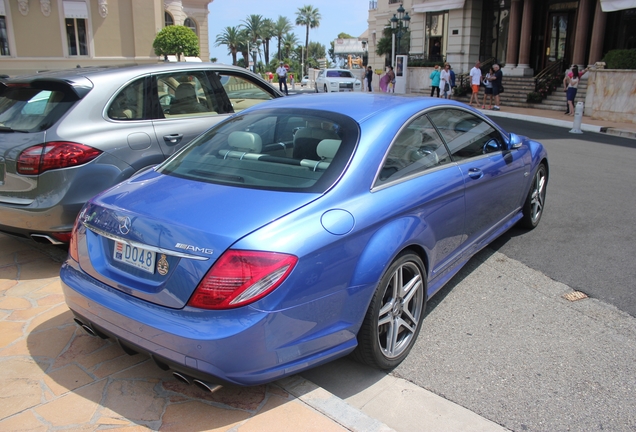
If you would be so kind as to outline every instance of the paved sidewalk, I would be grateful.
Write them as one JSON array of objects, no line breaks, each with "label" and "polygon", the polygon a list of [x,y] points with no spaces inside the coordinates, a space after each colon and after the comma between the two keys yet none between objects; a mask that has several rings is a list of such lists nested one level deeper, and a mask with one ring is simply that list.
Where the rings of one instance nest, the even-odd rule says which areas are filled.
[{"label": "paved sidewalk", "polygon": [[[75,324],[62,296],[58,270],[66,252],[54,247],[36,248],[34,243],[0,234],[0,389],[0,431],[94,430],[265,431],[389,431],[393,429],[354,406],[375,407],[391,414],[415,421],[417,426],[399,430],[480,431],[502,431],[506,429],[456,404],[403,380],[379,372],[375,375],[360,375],[358,366],[345,373],[352,385],[363,388],[351,405],[298,375],[267,385],[247,388],[225,387],[214,393],[205,393],[197,387],[185,385],[141,355],[128,356],[113,342],[89,336]],[[507,117],[571,128],[572,120],[559,112],[502,107],[502,112],[488,111],[487,115]],[[636,124],[598,121],[583,117],[582,131],[610,133],[636,139]],[[346,362],[338,362],[331,367],[349,367]]]},{"label": "paved sidewalk", "polygon": [[59,276],[60,263],[66,253],[54,247],[46,247],[44,252],[33,243],[0,234],[0,389],[0,430],[8,432],[19,431],[75,430],[88,431],[102,430],[133,431],[152,430],[171,431],[317,431],[391,431],[388,427],[366,415],[310,382],[297,376],[267,385],[246,388],[238,387],[224,387],[214,393],[207,393],[194,386],[187,386],[160,369],[146,357],[140,355],[128,356],[114,343],[88,335],[75,324],[63,298]]}]

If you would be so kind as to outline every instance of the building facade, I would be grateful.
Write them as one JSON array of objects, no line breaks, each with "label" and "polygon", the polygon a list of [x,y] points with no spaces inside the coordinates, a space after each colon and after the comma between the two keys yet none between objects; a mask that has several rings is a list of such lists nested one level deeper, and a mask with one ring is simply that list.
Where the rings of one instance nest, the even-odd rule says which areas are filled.
[{"label": "building facade", "polygon": [[636,0],[379,0],[373,0],[369,2],[368,55],[368,64],[376,68],[389,64],[391,55],[378,55],[376,51],[384,30],[402,5],[410,19],[407,36],[410,43],[406,53],[394,48],[395,54],[403,54],[427,60],[451,63],[456,72],[466,72],[479,60],[483,62],[491,60],[504,65],[504,73],[508,75],[533,76],[553,64],[558,62],[564,69],[573,64],[584,66],[599,62],[609,50],[636,48]]},{"label": "building facade", "polygon": [[81,66],[95,66],[150,63],[161,60],[154,52],[152,45],[157,34],[165,25],[185,25],[193,29],[199,38],[201,59],[209,62],[208,21],[208,5],[214,0],[0,0],[0,74],[12,76],[44,70],[59,69]]}]

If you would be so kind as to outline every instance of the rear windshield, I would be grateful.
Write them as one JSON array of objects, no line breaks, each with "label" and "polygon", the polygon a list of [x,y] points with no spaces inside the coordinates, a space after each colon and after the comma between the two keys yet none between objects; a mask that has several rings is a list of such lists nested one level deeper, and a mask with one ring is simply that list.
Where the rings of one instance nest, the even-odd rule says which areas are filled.
[{"label": "rear windshield", "polygon": [[352,78],[353,76],[351,72],[343,70],[329,70],[331,71],[327,71],[327,77],[333,77],[348,78]]},{"label": "rear windshield", "polygon": [[346,167],[357,143],[359,134],[357,123],[348,117],[322,111],[277,109],[279,110],[264,110],[236,116],[216,126],[193,141],[183,150],[168,160],[157,169],[161,173],[198,181],[272,190],[297,191],[323,193],[338,179]]},{"label": "rear windshield", "polygon": [[63,92],[58,90],[37,89],[26,86],[9,84],[0,95],[0,132],[7,131],[35,132],[45,130],[52,126],[72,105]]}]

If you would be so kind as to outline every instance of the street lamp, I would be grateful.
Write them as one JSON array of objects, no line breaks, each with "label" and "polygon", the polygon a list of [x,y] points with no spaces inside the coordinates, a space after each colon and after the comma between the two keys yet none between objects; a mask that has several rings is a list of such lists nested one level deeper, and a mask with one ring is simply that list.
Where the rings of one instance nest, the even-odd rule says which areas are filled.
[{"label": "street lamp", "polygon": [[399,53],[400,49],[400,45],[401,39],[403,35],[403,30],[408,30],[411,18],[405,10],[401,3],[397,11],[397,17],[395,13],[391,19],[390,18],[392,32],[393,31],[397,30],[398,45],[397,49],[398,53],[393,53],[393,45],[392,48],[392,63],[395,67],[395,55]]}]

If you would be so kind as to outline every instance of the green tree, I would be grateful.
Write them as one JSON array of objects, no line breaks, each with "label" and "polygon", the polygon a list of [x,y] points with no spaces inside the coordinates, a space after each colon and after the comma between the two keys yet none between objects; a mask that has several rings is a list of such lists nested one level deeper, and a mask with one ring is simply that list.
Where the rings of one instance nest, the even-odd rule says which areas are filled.
[{"label": "green tree", "polygon": [[168,55],[173,55],[177,56],[177,60],[181,60],[181,56],[199,56],[200,51],[198,38],[194,32],[188,27],[175,25],[171,25],[163,28],[157,35],[153,43],[153,47],[156,55],[165,57],[166,59]]},{"label": "green tree", "polygon": [[215,42],[215,46],[226,45],[228,49],[228,53],[232,55],[232,64],[237,66],[237,55],[242,40],[241,39],[242,36],[239,28],[229,26],[224,29],[222,33],[218,35]]},{"label": "green tree", "polygon": [[256,53],[253,57],[254,66],[257,62],[257,56],[260,52],[260,48],[259,41],[262,37],[264,22],[262,15],[254,14],[250,14],[247,19],[243,21],[243,27],[246,31],[249,42],[249,49],[252,53]]},{"label": "green tree", "polygon": [[265,61],[265,65],[269,63],[270,49],[269,45],[272,38],[275,37],[275,26],[274,22],[270,19],[266,18],[263,22],[261,31],[261,35],[263,43],[263,53]]},{"label": "green tree", "polygon": [[305,56],[307,56],[309,41],[309,32],[310,28],[315,28],[319,27],[321,16],[318,9],[310,5],[306,5],[297,9],[296,16],[296,25],[306,27],[305,52]]},{"label": "green tree", "polygon": [[287,33],[283,39],[283,43],[282,43],[284,51],[284,56],[285,58],[289,58],[292,50],[298,43],[298,39],[294,33]]},{"label": "green tree", "polygon": [[287,17],[279,16],[274,26],[274,35],[277,39],[278,57],[279,61],[283,59],[283,54],[282,50],[283,40],[284,36],[292,30],[292,26]]}]

